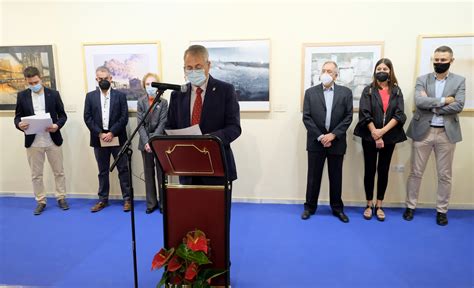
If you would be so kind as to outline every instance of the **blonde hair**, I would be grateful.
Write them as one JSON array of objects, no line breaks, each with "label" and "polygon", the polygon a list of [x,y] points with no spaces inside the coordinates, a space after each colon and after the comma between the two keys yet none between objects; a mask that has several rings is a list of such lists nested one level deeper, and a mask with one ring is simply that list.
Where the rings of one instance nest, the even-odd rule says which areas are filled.
[{"label": "blonde hair", "polygon": [[153,77],[157,80],[155,81],[160,81],[159,76],[155,73],[150,73],[152,72],[145,74],[142,80],[142,86],[145,90],[146,89],[145,84],[146,79],[150,77]]}]

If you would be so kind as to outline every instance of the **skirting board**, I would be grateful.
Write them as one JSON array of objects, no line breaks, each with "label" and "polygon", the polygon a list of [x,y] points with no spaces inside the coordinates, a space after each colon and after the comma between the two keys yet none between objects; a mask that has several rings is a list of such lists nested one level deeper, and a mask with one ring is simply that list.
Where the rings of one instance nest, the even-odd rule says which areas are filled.
[{"label": "skirting board", "polygon": [[[299,204],[303,205],[304,201],[303,199],[285,199],[263,198],[255,198],[233,197],[232,200],[233,203],[243,203],[266,204]],[[32,192],[1,192],[0,197],[21,197],[32,198]],[[449,209],[474,210],[474,203],[470,204],[462,203],[449,203]],[[89,194],[70,193],[66,194],[68,198],[97,199],[96,195]],[[363,207],[367,206],[365,201],[344,201],[345,206]],[[395,202],[389,203],[384,201],[384,207],[405,208],[405,203],[401,202],[397,203]],[[418,203],[417,207],[422,208],[436,208],[436,203]],[[117,200],[122,199],[120,195],[110,195],[108,199]],[[134,196],[134,200],[146,200],[144,195]],[[329,205],[329,201],[320,200],[318,204]],[[47,194],[47,198],[54,198],[54,194]]]}]

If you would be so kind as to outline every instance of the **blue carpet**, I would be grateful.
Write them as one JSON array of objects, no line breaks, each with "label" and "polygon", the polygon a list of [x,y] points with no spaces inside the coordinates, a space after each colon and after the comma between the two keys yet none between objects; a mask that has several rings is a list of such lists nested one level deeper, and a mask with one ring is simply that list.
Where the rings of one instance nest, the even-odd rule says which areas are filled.
[{"label": "blue carpet", "polygon": [[[453,288],[474,287],[474,211],[452,210],[448,213],[450,224],[444,228],[435,224],[435,209],[417,209],[414,220],[408,223],[401,218],[402,209],[386,209],[386,222],[367,221],[362,218],[362,208],[348,206],[345,210],[351,222],[345,225],[332,216],[327,206],[319,206],[317,214],[306,221],[299,220],[303,205],[282,205],[234,203],[232,207],[231,240],[231,287],[397,287],[448,287]],[[0,284],[42,287],[133,287],[130,214],[121,211],[121,201],[112,201],[110,206],[100,212],[93,214],[88,211],[95,201],[87,199],[69,199],[71,209],[67,211],[60,210],[53,199],[49,199],[48,207],[41,216],[33,216],[34,200],[27,198],[0,197]],[[144,214],[145,202],[136,201],[136,228],[139,287],[155,287],[162,271],[150,271],[152,257],[162,246],[162,218],[160,213]]]}]

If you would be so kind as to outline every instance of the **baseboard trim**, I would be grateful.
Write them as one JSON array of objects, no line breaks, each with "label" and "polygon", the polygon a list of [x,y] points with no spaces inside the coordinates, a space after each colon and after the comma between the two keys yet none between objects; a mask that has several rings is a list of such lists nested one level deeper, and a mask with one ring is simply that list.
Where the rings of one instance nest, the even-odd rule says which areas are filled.
[{"label": "baseboard trim", "polygon": [[[242,203],[265,204],[298,204],[303,205],[304,199],[269,198],[259,198],[237,197],[232,197],[232,203]],[[0,192],[0,197],[17,197],[32,198],[31,192]],[[474,210],[474,203],[471,204],[467,203],[450,203],[449,207],[450,209],[469,210]],[[68,193],[67,198],[92,199],[98,199],[96,195],[75,193]],[[344,206],[363,207],[367,206],[365,201],[344,201]],[[401,208],[406,207],[404,202],[384,202],[384,207]],[[436,203],[418,203],[417,208],[436,208]],[[122,199],[121,195],[110,195],[108,199],[115,200],[120,200]],[[139,195],[133,198],[140,201],[147,199],[144,195]],[[321,200],[318,203],[324,205],[329,205],[329,201]],[[54,198],[54,194],[47,194],[47,198]]]}]

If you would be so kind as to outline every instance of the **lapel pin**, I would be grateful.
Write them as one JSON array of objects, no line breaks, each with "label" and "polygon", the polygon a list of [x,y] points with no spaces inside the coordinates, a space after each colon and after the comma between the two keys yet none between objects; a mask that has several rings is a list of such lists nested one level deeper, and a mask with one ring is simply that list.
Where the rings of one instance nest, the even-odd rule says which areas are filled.
[{"label": "lapel pin", "polygon": [[215,91],[216,89],[217,88],[213,87],[212,91]]}]

